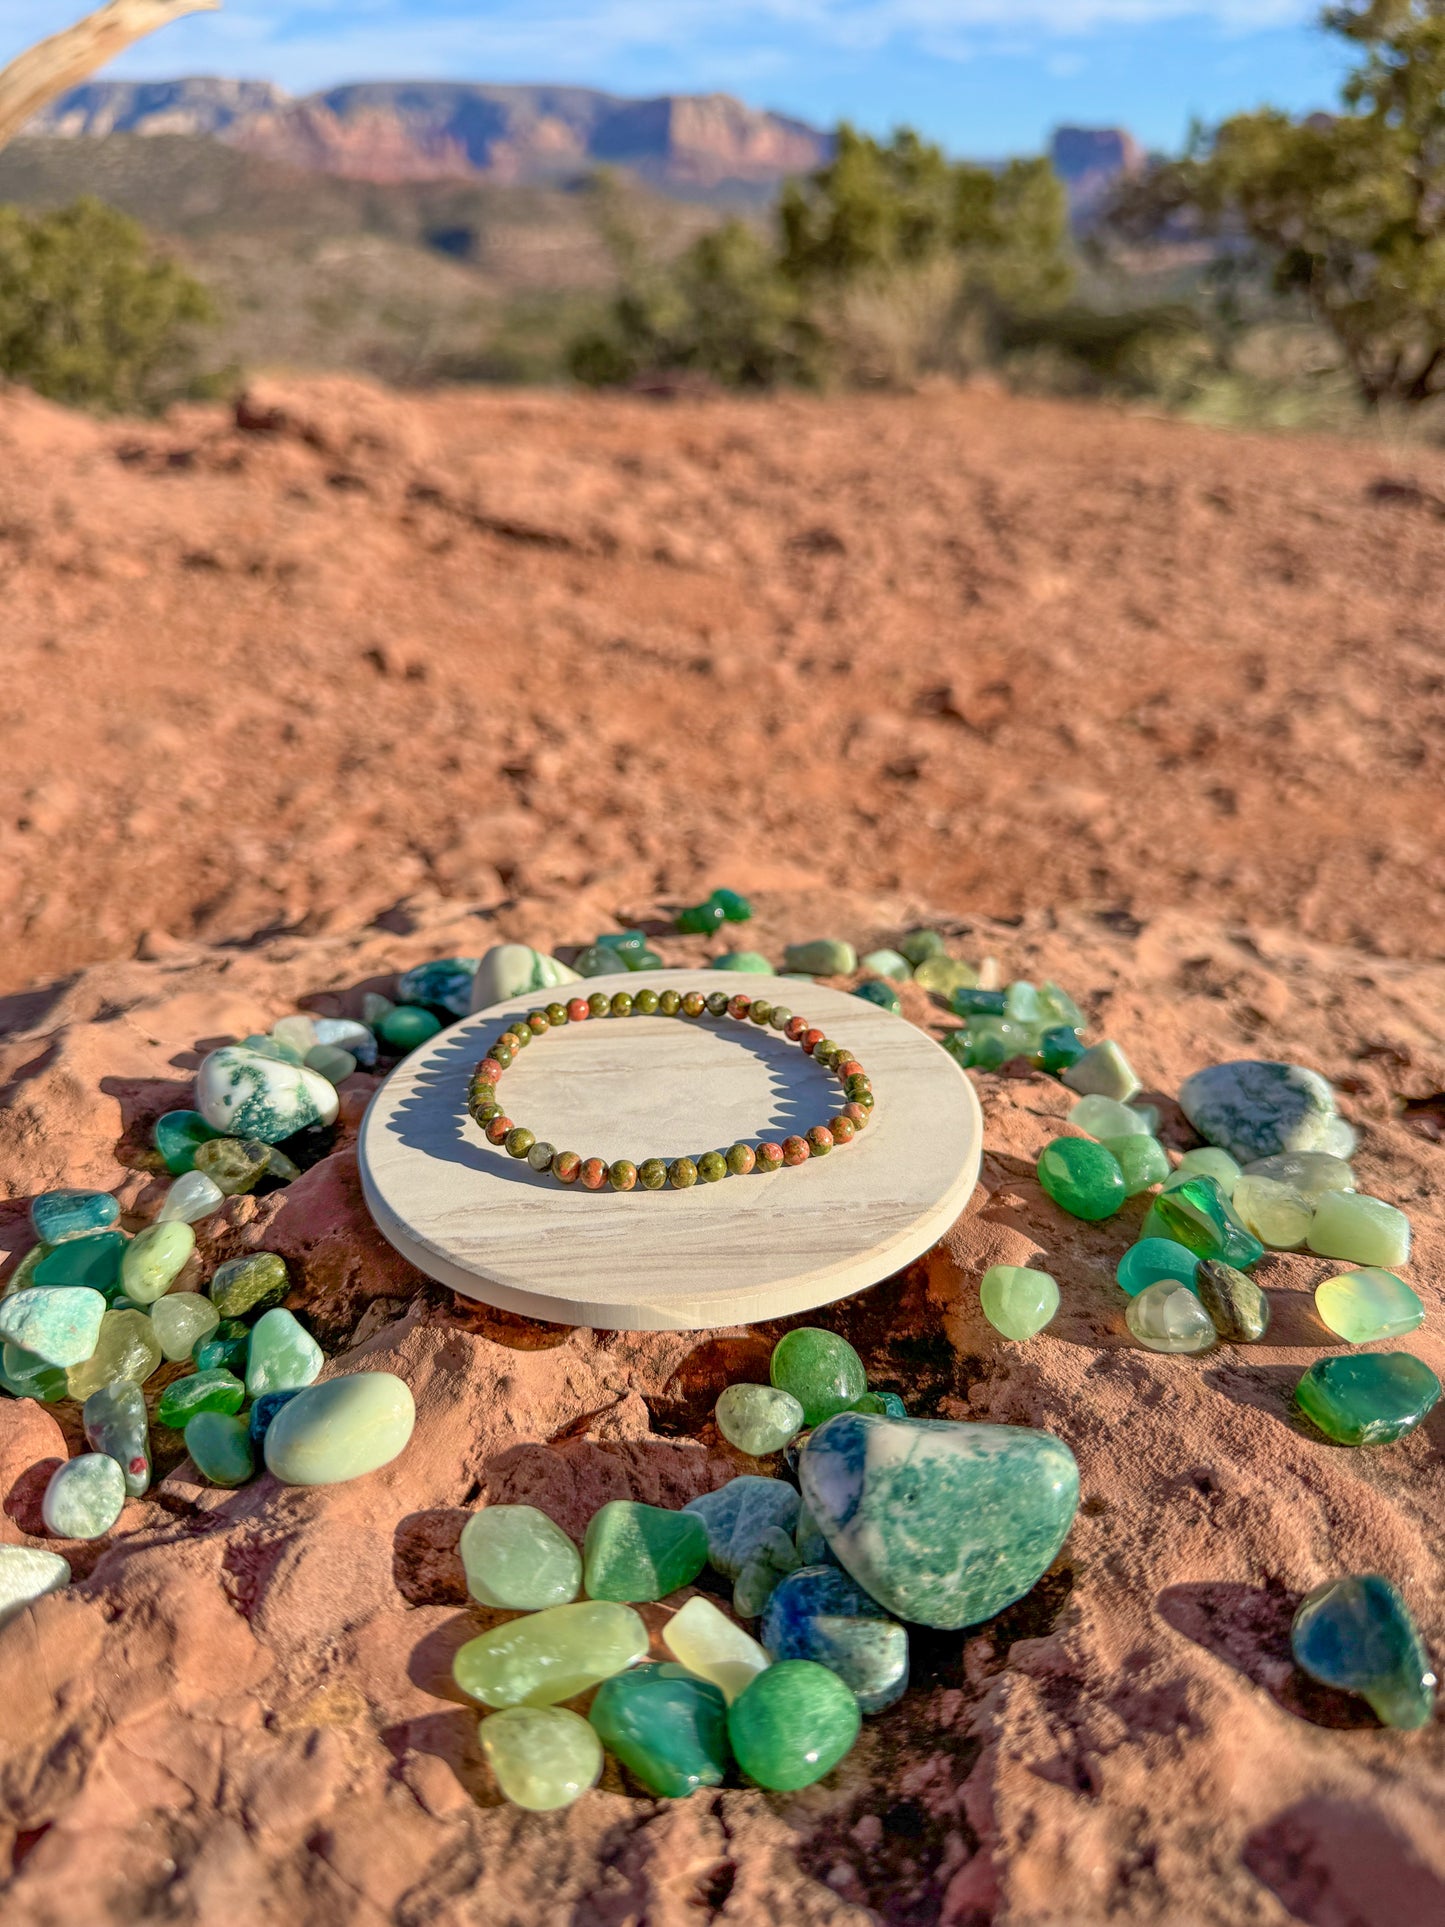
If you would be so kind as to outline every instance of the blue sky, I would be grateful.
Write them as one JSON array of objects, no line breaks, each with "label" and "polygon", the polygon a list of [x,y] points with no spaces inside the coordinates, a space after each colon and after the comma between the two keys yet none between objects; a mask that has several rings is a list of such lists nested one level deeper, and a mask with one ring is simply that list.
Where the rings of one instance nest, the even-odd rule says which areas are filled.
[{"label": "blue sky", "polygon": [[[1340,70],[1339,54],[1315,27],[1315,0],[226,0],[224,10],[167,27],[107,70],[118,77],[216,73],[272,79],[295,92],[353,79],[446,77],[518,81],[570,81],[627,93],[720,90],[827,125],[844,116],[876,132],[907,121],[962,155],[992,156],[1037,149],[1055,123],[1124,124],[1152,146],[1176,146],[1193,114],[1208,119],[1265,102],[1306,109],[1333,100]],[[86,0],[0,0],[0,58],[86,9]]]}]

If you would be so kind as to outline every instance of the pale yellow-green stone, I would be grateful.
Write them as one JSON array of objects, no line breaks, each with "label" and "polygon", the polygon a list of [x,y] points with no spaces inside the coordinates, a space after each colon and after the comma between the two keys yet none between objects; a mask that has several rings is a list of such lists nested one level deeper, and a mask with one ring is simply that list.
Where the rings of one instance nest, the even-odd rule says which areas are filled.
[{"label": "pale yellow-green stone", "polygon": [[1192,1290],[1174,1280],[1162,1280],[1147,1287],[1129,1301],[1125,1315],[1129,1330],[1141,1344],[1154,1351],[1166,1353],[1196,1353],[1209,1349],[1218,1340],[1215,1327],[1203,1305]]},{"label": "pale yellow-green stone", "polygon": [[1211,1146],[1204,1146],[1186,1152],[1172,1176],[1164,1185],[1165,1190],[1172,1189],[1192,1176],[1205,1175],[1214,1178],[1227,1198],[1231,1197],[1234,1186],[1241,1174],[1241,1169],[1237,1161],[1224,1150]]},{"label": "pale yellow-green stone", "polygon": [[354,1372],[300,1389],[277,1413],[264,1434],[266,1468],[285,1484],[307,1486],[330,1485],[363,1476],[393,1461],[412,1437],[416,1410],[409,1386],[393,1373]]},{"label": "pale yellow-green stone", "polygon": [[1150,1134],[1150,1120],[1138,1110],[1111,1097],[1093,1094],[1080,1098],[1067,1113],[1066,1121],[1086,1134],[1102,1141],[1134,1135],[1146,1136]]},{"label": "pale yellow-green stone", "polygon": [[1315,1204],[1325,1192],[1335,1190],[1346,1191],[1355,1190],[1354,1174],[1350,1164],[1344,1159],[1325,1151],[1280,1152],[1245,1166],[1245,1175],[1267,1177],[1290,1185]]},{"label": "pale yellow-green stone", "polygon": [[1058,1285],[1050,1274],[1025,1267],[997,1265],[985,1272],[980,1285],[980,1305],[990,1323],[1006,1337],[1020,1341],[1029,1339],[1049,1323],[1059,1309],[1060,1297]]},{"label": "pale yellow-green stone", "polygon": [[119,1379],[141,1384],[158,1368],[162,1360],[162,1351],[149,1316],[140,1310],[111,1310],[104,1315],[95,1349],[90,1358],[68,1369],[67,1388],[70,1397],[82,1403],[94,1392]]},{"label": "pale yellow-green stone", "polygon": [[190,1358],[196,1342],[217,1328],[221,1315],[208,1297],[190,1291],[164,1294],[152,1307],[150,1316],[153,1330],[166,1359],[174,1362]]},{"label": "pale yellow-green stone", "polygon": [[510,1622],[464,1644],[455,1655],[453,1670],[457,1685],[470,1696],[494,1707],[520,1705],[545,1706],[568,1700],[635,1664],[648,1651],[649,1639],[644,1621],[631,1606],[605,1601],[587,1601],[558,1606]]},{"label": "pale yellow-green stone", "polygon": [[571,1804],[598,1782],[603,1766],[603,1748],[596,1732],[588,1721],[572,1711],[558,1707],[515,1706],[492,1714],[480,1722],[479,1736],[483,1754],[504,1797],[515,1806],[532,1811],[553,1811]]},{"label": "pale yellow-green stone", "polygon": [[1383,1201],[1351,1192],[1330,1191],[1320,1198],[1309,1230],[1308,1245],[1315,1253],[1361,1266],[1394,1269],[1408,1262],[1411,1245],[1410,1223],[1405,1214]]},{"label": "pale yellow-green stone", "polygon": [[1323,1281],[1315,1289],[1315,1303],[1321,1319],[1329,1329],[1352,1344],[1360,1344],[1402,1336],[1416,1329],[1424,1319],[1424,1304],[1410,1286],[1386,1269],[1368,1268],[1341,1274]]},{"label": "pale yellow-green stone", "polygon": [[697,1593],[679,1609],[662,1631],[662,1641],[675,1659],[692,1673],[718,1687],[729,1705],[770,1662],[767,1651],[705,1596]]},{"label": "pale yellow-green stone", "polygon": [[1269,1178],[1241,1174],[1235,1182],[1230,1202],[1245,1226],[1265,1245],[1275,1250],[1294,1250],[1303,1246],[1313,1220],[1315,1208],[1310,1200],[1291,1186]]},{"label": "pale yellow-green stone", "polygon": [[153,1224],[140,1232],[127,1246],[121,1259],[120,1286],[122,1293],[136,1304],[151,1304],[165,1294],[183,1269],[195,1250],[196,1238],[192,1225],[181,1221],[172,1220]]},{"label": "pale yellow-green stone", "polygon": [[544,1513],[531,1506],[502,1504],[487,1507],[469,1518],[460,1535],[459,1549],[471,1595],[487,1607],[533,1611],[573,1602],[581,1586],[582,1558],[572,1539]]}]

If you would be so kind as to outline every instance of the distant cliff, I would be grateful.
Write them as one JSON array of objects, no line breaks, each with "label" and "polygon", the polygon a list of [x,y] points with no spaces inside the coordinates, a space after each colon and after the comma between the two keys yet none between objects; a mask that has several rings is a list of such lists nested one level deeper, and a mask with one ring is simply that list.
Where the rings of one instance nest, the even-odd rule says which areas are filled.
[{"label": "distant cliff", "polygon": [[1126,130],[1113,128],[1088,128],[1061,126],[1054,131],[1049,158],[1067,190],[1075,223],[1087,225],[1100,211],[1113,186],[1122,177],[1140,172],[1148,161],[1145,151]]}]

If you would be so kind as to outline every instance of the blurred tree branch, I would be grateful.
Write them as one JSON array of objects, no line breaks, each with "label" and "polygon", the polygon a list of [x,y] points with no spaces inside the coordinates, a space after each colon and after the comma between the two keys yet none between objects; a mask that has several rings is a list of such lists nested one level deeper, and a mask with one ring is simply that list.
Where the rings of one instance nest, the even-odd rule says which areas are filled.
[{"label": "blurred tree branch", "polygon": [[138,40],[170,22],[197,11],[217,10],[221,0],[109,0],[109,4],[29,49],[0,70],[0,147],[4,146],[46,103],[82,80]]}]

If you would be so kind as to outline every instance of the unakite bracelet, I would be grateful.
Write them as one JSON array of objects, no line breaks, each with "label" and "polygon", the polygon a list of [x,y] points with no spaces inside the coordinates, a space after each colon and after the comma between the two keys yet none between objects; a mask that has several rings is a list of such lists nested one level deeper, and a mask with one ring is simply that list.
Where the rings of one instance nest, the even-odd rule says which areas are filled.
[{"label": "unakite bracelet", "polygon": [[[469,1085],[467,1109],[491,1143],[565,1185],[579,1183],[589,1190],[687,1188],[697,1183],[803,1164],[851,1141],[876,1105],[870,1079],[852,1053],[785,1007],[743,995],[646,987],[634,992],[601,993],[550,1004],[508,1024],[476,1069]],[[804,1133],[776,1141],[736,1142],[726,1152],[711,1150],[693,1158],[606,1161],[556,1149],[503,1113],[497,1082],[521,1049],[555,1029],[592,1018],[625,1017],[634,1014],[689,1018],[728,1017],[774,1028],[839,1077],[846,1101],[839,1113]]]}]

